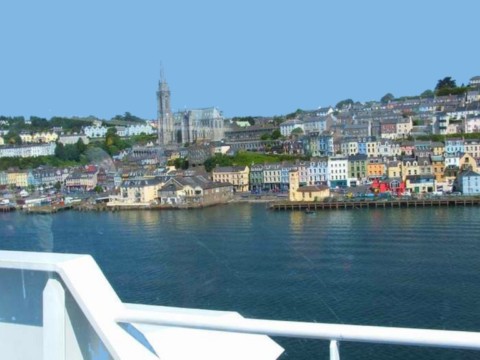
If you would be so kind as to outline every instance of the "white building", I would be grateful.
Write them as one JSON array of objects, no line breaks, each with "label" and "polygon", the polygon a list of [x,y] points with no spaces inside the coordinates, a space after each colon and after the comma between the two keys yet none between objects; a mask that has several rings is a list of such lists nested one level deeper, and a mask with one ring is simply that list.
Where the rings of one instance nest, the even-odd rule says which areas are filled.
[{"label": "white building", "polygon": [[56,143],[49,143],[47,144],[33,144],[14,146],[6,146],[0,147],[0,157],[29,157],[50,156],[55,154]]},{"label": "white building", "polygon": [[87,137],[92,138],[100,138],[105,137],[108,129],[106,126],[87,126],[83,128],[83,131]]},{"label": "white building", "polygon": [[347,157],[343,156],[333,156],[328,159],[328,183],[331,188],[347,186],[348,172],[348,161]]},{"label": "white building", "polygon": [[288,120],[280,124],[280,129],[281,135],[287,137],[291,135],[292,131],[296,129],[301,129],[303,133],[304,131],[305,133],[305,127],[303,121],[296,119],[291,119],[293,120]]}]

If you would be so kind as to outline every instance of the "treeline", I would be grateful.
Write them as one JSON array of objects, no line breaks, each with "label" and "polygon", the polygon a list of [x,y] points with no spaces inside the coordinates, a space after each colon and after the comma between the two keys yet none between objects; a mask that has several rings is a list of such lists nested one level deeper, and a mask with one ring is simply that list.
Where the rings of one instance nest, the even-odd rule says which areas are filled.
[{"label": "treeline", "polygon": [[302,157],[290,155],[280,154],[265,154],[254,152],[239,151],[236,155],[230,156],[223,154],[216,154],[215,156],[211,157],[204,162],[204,167],[207,172],[211,172],[217,165],[221,167],[230,166],[250,166],[253,164],[278,163],[283,161],[287,161],[292,162],[296,160],[307,160],[310,158],[302,155]]},{"label": "treeline", "polygon": [[26,158],[12,157],[4,157],[0,158],[0,171],[4,171],[12,168],[23,169],[34,169],[43,166],[59,167],[59,168],[72,166],[79,165],[79,163],[70,161],[65,161],[61,160],[55,156],[40,156],[38,157],[30,157]]}]

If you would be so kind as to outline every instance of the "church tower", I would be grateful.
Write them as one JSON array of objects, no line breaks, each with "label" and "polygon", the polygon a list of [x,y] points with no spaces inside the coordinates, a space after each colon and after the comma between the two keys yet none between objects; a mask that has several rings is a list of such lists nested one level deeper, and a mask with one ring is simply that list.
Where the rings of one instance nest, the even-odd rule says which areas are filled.
[{"label": "church tower", "polygon": [[157,122],[158,145],[169,145],[174,143],[174,130],[173,117],[171,112],[170,103],[170,90],[166,81],[162,67],[161,71],[159,84],[157,94],[157,101],[158,105],[157,114]]}]

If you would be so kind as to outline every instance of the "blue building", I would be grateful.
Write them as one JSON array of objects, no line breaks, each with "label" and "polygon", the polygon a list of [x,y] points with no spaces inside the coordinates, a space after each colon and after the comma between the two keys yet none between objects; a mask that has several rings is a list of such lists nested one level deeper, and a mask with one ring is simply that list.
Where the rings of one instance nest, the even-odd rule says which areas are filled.
[{"label": "blue building", "polygon": [[466,170],[468,171],[461,172],[457,177],[454,183],[454,189],[460,192],[465,195],[475,195],[480,194],[480,174],[475,172],[471,170]]}]

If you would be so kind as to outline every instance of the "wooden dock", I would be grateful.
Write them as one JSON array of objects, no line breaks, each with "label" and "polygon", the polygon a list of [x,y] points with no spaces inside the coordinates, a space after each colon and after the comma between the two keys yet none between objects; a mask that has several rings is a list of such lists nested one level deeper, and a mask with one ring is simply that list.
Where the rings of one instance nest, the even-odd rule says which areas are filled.
[{"label": "wooden dock", "polygon": [[37,206],[24,209],[24,212],[30,214],[51,214],[56,213],[60,211],[68,210],[73,208],[73,207],[72,203],[68,205],[53,205]]},{"label": "wooden dock", "polygon": [[9,205],[0,205],[0,211],[1,213],[10,212],[15,210],[17,209],[13,206]]},{"label": "wooden dock", "polygon": [[459,197],[456,198],[452,197],[451,198],[431,199],[419,199],[409,200],[403,199],[399,200],[353,201],[314,202],[290,202],[286,201],[269,203],[269,209],[274,210],[291,210],[310,211],[333,210],[373,209],[382,208],[411,208],[434,207],[447,207],[470,206],[476,206],[480,205],[480,198],[476,197],[475,198]]}]

